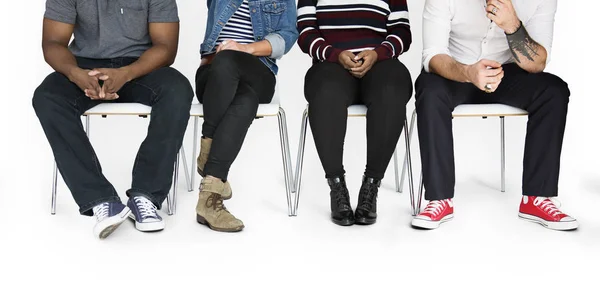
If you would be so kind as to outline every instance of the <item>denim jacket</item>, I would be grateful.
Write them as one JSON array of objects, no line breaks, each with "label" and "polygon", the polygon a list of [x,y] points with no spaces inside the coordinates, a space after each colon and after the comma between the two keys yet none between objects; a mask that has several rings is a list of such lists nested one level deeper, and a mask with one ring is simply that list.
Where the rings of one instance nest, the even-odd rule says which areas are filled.
[{"label": "denim jacket", "polygon": [[[266,40],[270,42],[272,49],[272,54],[268,57],[258,57],[275,75],[278,71],[275,59],[279,59],[291,49],[297,40],[298,34],[296,26],[296,20],[297,16],[296,3],[294,0],[248,0],[255,41]],[[201,54],[207,53],[213,49],[220,33],[228,21],[242,4],[243,0],[207,0],[208,10],[208,16],[205,37],[200,49]]]}]

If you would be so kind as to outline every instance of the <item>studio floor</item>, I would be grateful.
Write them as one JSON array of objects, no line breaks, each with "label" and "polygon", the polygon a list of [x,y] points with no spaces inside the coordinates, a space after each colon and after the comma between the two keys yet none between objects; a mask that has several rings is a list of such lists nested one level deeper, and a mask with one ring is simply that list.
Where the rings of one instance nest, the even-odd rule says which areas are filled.
[{"label": "studio floor", "polygon": [[[600,198],[600,179],[593,174],[578,173],[567,156],[561,182],[561,200],[564,210],[579,220],[581,227],[575,232],[552,231],[517,218],[520,189],[522,137],[513,138],[507,146],[507,191],[501,194],[497,141],[469,136],[457,138],[457,178],[454,220],[433,231],[412,230],[408,187],[403,194],[395,192],[393,166],[389,167],[379,194],[379,219],[374,226],[339,227],[329,221],[329,194],[310,134],[307,141],[304,178],[298,216],[288,218],[277,133],[257,134],[257,130],[275,130],[277,121],[257,121],[231,173],[234,196],[225,205],[247,225],[243,232],[234,234],[216,233],[196,223],[194,212],[198,191],[187,192],[184,177],[180,178],[176,215],[165,216],[167,227],[163,232],[147,234],[136,231],[128,221],[106,240],[100,241],[92,236],[93,218],[79,216],[75,205],[64,183],[60,182],[57,215],[50,216],[51,158],[44,159],[45,166],[33,168],[38,173],[23,184],[19,194],[3,194],[6,200],[0,200],[3,212],[2,261],[6,262],[0,281],[16,282],[18,286],[43,280],[45,286],[102,286],[106,284],[164,286],[211,285],[238,286],[259,284],[263,286],[365,286],[379,286],[416,283],[430,286],[451,282],[463,286],[598,286],[594,274],[600,253],[600,222],[597,216],[597,203]],[[93,132],[92,139],[107,176],[123,196],[129,184],[131,164],[137,148],[136,139],[143,139],[143,129],[132,128],[132,143],[121,143]],[[350,131],[346,141],[354,144],[346,150],[346,159],[347,179],[355,207],[364,163],[364,139],[362,133]],[[524,126],[524,121],[507,119],[507,126],[516,135]],[[94,123],[97,130],[106,130],[119,121],[111,118]],[[485,130],[497,127],[496,122],[479,120],[471,123]],[[418,149],[415,142],[415,181],[418,181]],[[365,121],[350,121],[360,131]],[[460,134],[467,127],[456,124],[455,132]],[[144,126],[143,120],[134,120],[131,125]],[[186,136],[186,147],[191,151],[190,138]],[[459,156],[469,151],[479,156]]]}]

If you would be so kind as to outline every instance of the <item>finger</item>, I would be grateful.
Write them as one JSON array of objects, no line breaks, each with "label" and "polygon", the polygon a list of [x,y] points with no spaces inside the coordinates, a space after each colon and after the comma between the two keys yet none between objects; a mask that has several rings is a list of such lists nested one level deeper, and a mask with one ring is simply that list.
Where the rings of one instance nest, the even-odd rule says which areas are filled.
[{"label": "finger", "polygon": [[344,64],[345,62],[346,67],[351,68],[355,68],[359,66],[359,65],[356,61],[355,63],[352,59],[354,58],[344,56],[343,59]]},{"label": "finger", "polygon": [[111,77],[107,76],[109,75],[101,74],[101,76],[97,78],[100,80],[105,81],[109,79]]},{"label": "finger", "polygon": [[496,68],[494,69],[488,69],[482,72],[482,74],[486,77],[493,77],[498,75],[503,71],[502,68]]},{"label": "finger", "polygon": [[94,77],[102,73],[99,70],[95,69],[91,70],[88,73],[88,75]]},{"label": "finger", "polygon": [[488,12],[486,16],[488,16],[486,17],[494,22],[497,22],[499,18],[498,16],[493,14],[490,12]]},{"label": "finger", "polygon": [[499,63],[499,62],[491,60],[484,59],[480,60],[480,63],[487,67],[498,68],[499,68],[503,65]]},{"label": "finger", "polygon": [[361,59],[364,59],[366,55],[369,55],[365,52],[367,51],[363,51],[361,52],[354,57],[354,60],[357,61]]}]

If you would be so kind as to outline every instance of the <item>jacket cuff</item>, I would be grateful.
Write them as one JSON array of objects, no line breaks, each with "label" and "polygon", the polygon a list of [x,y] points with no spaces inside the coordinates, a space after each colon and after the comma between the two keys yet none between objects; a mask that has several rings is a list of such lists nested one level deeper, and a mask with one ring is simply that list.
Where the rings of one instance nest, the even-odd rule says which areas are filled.
[{"label": "jacket cuff", "polygon": [[281,35],[274,33],[272,33],[265,36],[265,40],[266,40],[270,43],[272,50],[270,57],[270,58],[277,59],[281,59],[285,53],[285,41]]}]

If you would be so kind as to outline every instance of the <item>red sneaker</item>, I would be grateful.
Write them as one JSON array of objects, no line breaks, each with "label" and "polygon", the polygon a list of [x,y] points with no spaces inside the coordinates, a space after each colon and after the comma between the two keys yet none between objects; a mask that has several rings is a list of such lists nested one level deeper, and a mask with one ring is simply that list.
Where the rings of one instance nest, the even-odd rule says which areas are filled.
[{"label": "red sneaker", "polygon": [[435,229],[439,227],[441,223],[451,220],[453,217],[453,204],[452,199],[446,199],[444,200],[438,200],[430,201],[424,210],[412,220],[411,225],[415,227],[426,229]]},{"label": "red sneaker", "polygon": [[547,197],[523,196],[520,206],[519,213],[519,218],[533,222],[538,223],[547,228],[555,230],[573,230],[578,228],[578,224],[577,220],[561,212],[555,204],[555,201]]}]

